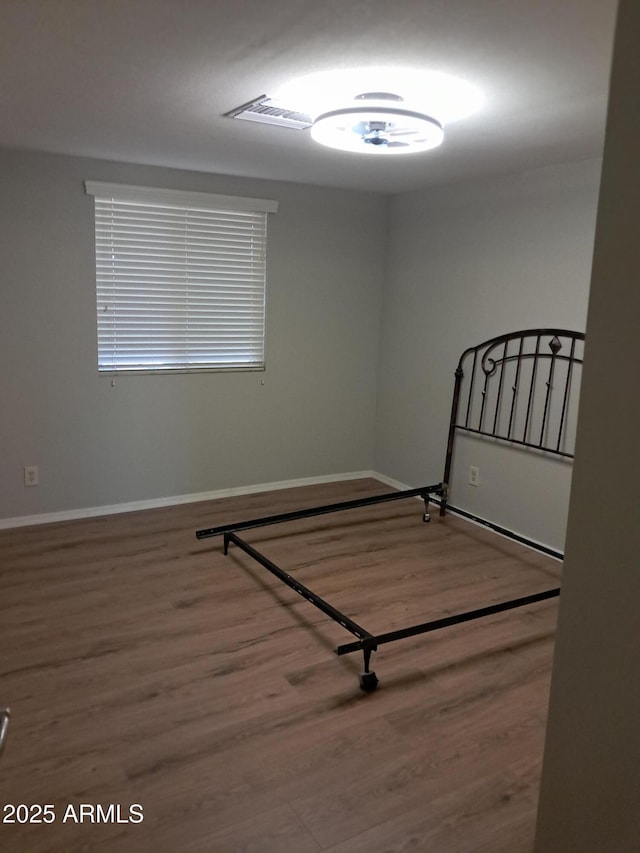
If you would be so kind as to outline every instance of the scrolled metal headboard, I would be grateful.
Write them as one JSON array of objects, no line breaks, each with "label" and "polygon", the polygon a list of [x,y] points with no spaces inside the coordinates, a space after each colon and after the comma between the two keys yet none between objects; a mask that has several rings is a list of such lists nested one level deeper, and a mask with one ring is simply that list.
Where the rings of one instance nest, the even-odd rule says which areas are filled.
[{"label": "scrolled metal headboard", "polygon": [[492,338],[463,352],[457,365],[448,437],[444,476],[445,492],[450,481],[453,452],[456,433],[463,432],[517,445],[568,459],[572,458],[585,335],[579,332],[554,328],[523,330]]}]

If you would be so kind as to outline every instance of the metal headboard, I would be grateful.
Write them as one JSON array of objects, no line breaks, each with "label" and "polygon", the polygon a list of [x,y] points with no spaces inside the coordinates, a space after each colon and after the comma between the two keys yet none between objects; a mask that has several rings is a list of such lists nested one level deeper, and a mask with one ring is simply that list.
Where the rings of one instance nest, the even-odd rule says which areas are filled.
[{"label": "metal headboard", "polygon": [[455,382],[448,436],[444,476],[445,497],[450,479],[455,438],[459,431],[517,445],[568,459],[573,458],[573,447],[585,334],[563,329],[531,329],[507,334],[490,339],[463,352],[455,372]]}]

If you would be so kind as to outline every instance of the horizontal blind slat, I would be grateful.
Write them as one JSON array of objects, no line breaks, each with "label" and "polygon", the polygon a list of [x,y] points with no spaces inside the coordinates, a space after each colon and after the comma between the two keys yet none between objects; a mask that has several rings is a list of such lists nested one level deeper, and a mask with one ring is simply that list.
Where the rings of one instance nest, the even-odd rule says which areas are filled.
[{"label": "horizontal blind slat", "polygon": [[184,367],[261,367],[264,362],[266,212],[250,211],[196,210],[171,206],[142,204],[95,197],[96,281],[99,364],[100,370],[169,370]]}]

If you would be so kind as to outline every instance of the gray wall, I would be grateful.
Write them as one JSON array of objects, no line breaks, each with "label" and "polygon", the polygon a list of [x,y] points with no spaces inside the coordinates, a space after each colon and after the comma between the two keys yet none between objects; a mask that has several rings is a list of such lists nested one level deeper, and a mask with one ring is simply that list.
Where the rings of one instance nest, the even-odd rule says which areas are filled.
[{"label": "gray wall", "polygon": [[[400,195],[388,200],[383,196],[12,151],[0,152],[3,277],[0,295],[0,349],[3,414],[0,420],[0,519],[163,498],[372,469],[409,486],[441,479],[454,366],[462,348],[508,330],[543,324],[584,330],[600,165],[591,161],[507,177],[502,180]],[[269,219],[267,373],[121,377],[112,386],[96,369],[92,199],[83,194],[82,181],[87,178],[279,199],[280,211]],[[453,502],[552,546],[563,547],[571,467],[563,462],[535,463],[525,454],[518,465],[486,447],[460,442],[454,469]],[[24,464],[39,464],[42,485],[28,489],[21,484]],[[481,486],[474,490],[465,483],[468,463],[481,467]],[[532,483],[537,512],[530,513]]]},{"label": "gray wall", "polygon": [[[533,327],[562,327],[584,331],[588,296],[600,168],[600,161],[588,161],[510,176],[502,179],[395,196],[390,206],[386,281],[384,295],[374,469],[412,487],[442,479],[454,370],[462,350],[504,332]],[[452,502],[556,548],[563,547],[571,467],[556,460],[547,462],[510,448],[506,453],[479,440],[460,441],[454,464]],[[468,464],[480,467],[480,487],[467,486]]]},{"label": "gray wall", "polygon": [[637,166],[640,136],[638,36],[640,32],[640,6],[636,0],[621,0],[615,45],[610,102],[588,318],[583,386],[552,684],[536,843],[537,853],[636,853],[640,848],[640,467],[640,397],[638,393],[640,282],[640,171]]},{"label": "gray wall", "polygon": [[[2,282],[0,292],[0,400],[0,519],[212,491],[263,483],[370,469],[372,461],[377,361],[387,204],[382,196],[4,150],[0,154],[0,232],[2,236]],[[114,383],[97,373],[92,198],[83,195],[83,179],[100,180],[278,199],[280,212],[269,217],[267,373],[121,377]],[[36,488],[23,487],[23,465],[38,464],[42,483]]]}]

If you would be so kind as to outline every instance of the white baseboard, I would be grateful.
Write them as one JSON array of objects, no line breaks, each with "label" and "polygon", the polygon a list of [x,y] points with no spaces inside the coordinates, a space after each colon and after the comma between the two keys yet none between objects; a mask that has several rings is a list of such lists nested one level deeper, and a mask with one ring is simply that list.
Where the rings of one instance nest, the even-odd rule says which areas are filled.
[{"label": "white baseboard", "polygon": [[218,499],[227,497],[343,481],[371,478],[377,479],[396,488],[402,488],[389,479],[370,471],[359,471],[303,478],[237,487],[213,491],[146,500],[45,513],[0,519],[0,529],[9,529],[19,527],[69,521],[102,516]]},{"label": "white baseboard", "polygon": [[374,471],[370,473],[370,476],[379,481],[389,486],[394,489],[401,491],[407,490],[414,487],[407,485],[387,476]]},{"label": "white baseboard", "polygon": [[[195,502],[214,500],[222,498],[336,482],[371,478],[400,491],[407,490],[413,487],[375,471],[358,471],[258,484],[230,488],[213,491],[108,505],[0,519],[0,530],[51,523],[62,522],[178,505]],[[465,519],[468,523],[488,528],[471,519]],[[532,545],[522,544],[536,549],[532,539]],[[418,495],[415,500],[423,500]],[[499,531],[491,531],[500,536]],[[545,543],[536,543],[547,547]]]}]

